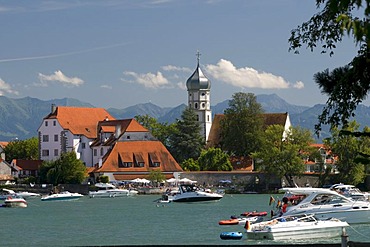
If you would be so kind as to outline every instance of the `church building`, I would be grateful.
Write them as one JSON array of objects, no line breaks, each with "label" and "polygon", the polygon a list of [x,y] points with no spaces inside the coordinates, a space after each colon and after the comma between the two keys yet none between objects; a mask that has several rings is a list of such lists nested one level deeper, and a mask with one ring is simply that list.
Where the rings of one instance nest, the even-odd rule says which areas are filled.
[{"label": "church building", "polygon": [[199,62],[200,58],[200,54],[198,51],[197,56],[197,66],[193,74],[189,78],[186,83],[188,94],[188,106],[194,110],[197,115],[197,119],[200,123],[201,131],[200,133],[204,138],[205,143],[208,139],[209,134],[212,124],[212,116],[210,100],[210,93],[211,83],[209,79],[204,75],[200,67],[200,63]]}]

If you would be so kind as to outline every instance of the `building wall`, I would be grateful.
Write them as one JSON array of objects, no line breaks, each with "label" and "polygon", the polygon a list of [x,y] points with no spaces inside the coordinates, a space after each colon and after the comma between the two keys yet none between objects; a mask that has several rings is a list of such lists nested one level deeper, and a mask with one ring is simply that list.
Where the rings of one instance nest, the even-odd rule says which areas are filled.
[{"label": "building wall", "polygon": [[11,169],[8,165],[1,161],[0,164],[0,175],[11,175]]},{"label": "building wall", "polygon": [[39,156],[41,160],[48,160],[46,161],[53,160],[59,158],[61,151],[61,146],[63,135],[62,137],[62,132],[63,130],[59,123],[56,119],[44,119],[41,125],[38,130],[39,134]]}]

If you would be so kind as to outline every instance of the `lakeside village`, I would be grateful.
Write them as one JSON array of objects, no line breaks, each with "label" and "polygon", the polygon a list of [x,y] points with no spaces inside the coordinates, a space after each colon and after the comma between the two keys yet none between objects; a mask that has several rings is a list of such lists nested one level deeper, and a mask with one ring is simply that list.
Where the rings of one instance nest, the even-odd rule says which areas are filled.
[{"label": "lakeside village", "polygon": [[[223,189],[228,193],[251,193],[276,192],[280,187],[293,186],[289,181],[254,170],[254,161],[251,157],[239,156],[233,156],[229,158],[232,167],[231,171],[184,171],[177,161],[162,142],[155,138],[150,131],[134,119],[115,119],[109,112],[102,108],[72,107],[52,105],[50,113],[43,118],[38,129],[38,144],[39,160],[33,160],[13,159],[10,163],[6,161],[4,149],[8,143],[0,141],[0,184],[9,183],[25,180],[29,177],[38,177],[40,173],[40,167],[43,161],[54,161],[60,158],[63,154],[71,152],[75,153],[77,159],[81,160],[87,169],[88,177],[81,186],[69,185],[57,186],[51,190],[60,191],[62,187],[74,187],[75,192],[79,192],[87,195],[102,178],[115,185],[136,187],[141,194],[162,193],[174,183],[165,183],[170,179],[175,179],[177,185],[181,179],[190,179],[197,182],[202,187],[210,187]],[[195,112],[200,128],[200,135],[206,144],[206,148],[216,148],[221,146],[221,121],[226,118],[224,114],[217,114],[212,118],[210,95],[211,82],[203,73],[200,67],[198,53],[198,62],[195,70],[186,83],[188,95],[188,107]],[[322,144],[310,144],[320,154],[320,158],[303,160],[305,171],[303,175],[293,177],[294,183],[299,186],[310,187],[318,187],[319,176],[318,172],[321,166],[329,170],[331,174],[337,174],[336,162],[338,158]],[[288,113],[260,113],[265,129],[269,126],[278,125],[282,127],[281,139],[286,138],[292,125]],[[163,179],[162,183],[137,183],[134,179],[148,179],[152,170],[159,170]],[[362,189],[368,190],[370,186],[370,179],[366,179]],[[41,192],[48,193],[50,188],[45,189],[40,187]]]},{"label": "lakeside village", "polygon": [[[158,204],[207,201],[217,201],[222,199],[225,193],[257,193],[264,192],[283,193],[282,200],[272,197],[269,204],[276,204],[275,210],[268,212],[248,212],[236,217],[220,221],[219,225],[243,225],[249,239],[289,239],[294,235],[295,239],[316,237],[325,238],[343,235],[343,230],[349,224],[370,223],[370,194],[362,192],[353,186],[338,184],[330,188],[318,188],[318,176],[314,174],[319,163],[323,163],[335,173],[335,164],[337,157],[333,157],[330,151],[325,149],[323,145],[313,144],[322,154],[320,161],[305,161],[306,175],[294,178],[297,188],[288,188],[283,179],[255,171],[252,158],[243,157],[231,157],[232,171],[184,171],[162,142],[158,141],[149,130],[134,119],[115,119],[105,109],[99,108],[71,107],[51,105],[51,113],[43,118],[38,131],[39,160],[27,160],[15,159],[8,164],[3,149],[8,143],[1,143],[0,173],[3,207],[27,207],[27,201],[37,197],[44,201],[77,200],[84,196],[91,198],[133,196],[156,193],[163,195],[156,202]],[[210,105],[210,82],[201,71],[198,58],[197,68],[187,81],[188,97],[188,106],[196,113],[201,135],[206,141],[208,147],[218,147],[220,143],[220,123],[225,116],[220,114],[216,115],[213,120]],[[55,186],[47,184],[17,184],[13,181],[24,180],[31,176],[39,177],[41,162],[56,160],[67,153],[74,153],[77,159],[81,160],[86,167],[89,175],[83,184],[66,184]],[[288,113],[264,113],[264,126],[279,125],[284,129],[281,138],[285,138],[291,125]],[[221,239],[241,239],[244,235],[240,232],[224,232],[219,235]],[[156,183],[147,179],[153,170],[159,170],[164,180]]]}]

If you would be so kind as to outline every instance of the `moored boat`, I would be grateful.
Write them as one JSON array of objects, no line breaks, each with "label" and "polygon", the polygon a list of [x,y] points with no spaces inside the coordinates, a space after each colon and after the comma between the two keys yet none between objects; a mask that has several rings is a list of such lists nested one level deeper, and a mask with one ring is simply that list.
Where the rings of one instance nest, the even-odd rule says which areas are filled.
[{"label": "moored boat", "polygon": [[67,191],[62,191],[64,192],[56,193],[44,196],[41,199],[41,201],[62,201],[77,200],[82,197],[83,197],[83,195],[79,193],[74,193]]},{"label": "moored boat", "polygon": [[288,197],[293,194],[305,195],[302,201],[287,206],[283,216],[306,214],[314,214],[317,218],[324,219],[333,217],[346,222],[350,224],[355,223],[370,223],[370,202],[367,201],[353,200],[329,189],[317,188],[283,188],[279,191],[285,191],[284,197]]},{"label": "moored boat", "polygon": [[12,208],[16,207],[23,208],[27,207],[27,202],[24,198],[18,197],[8,196],[4,201],[4,207],[10,207]]},{"label": "moored boat", "polygon": [[236,217],[232,216],[231,219],[225,220],[223,220],[219,221],[219,225],[246,225],[244,224],[248,221],[251,223],[259,222],[263,220],[263,217],[259,216],[241,217]]},{"label": "moored boat", "polygon": [[89,191],[89,194],[90,198],[99,197],[116,197],[129,196],[133,196],[138,194],[138,191],[133,189],[122,189],[118,188],[112,184],[106,183],[96,183],[95,186],[99,189],[96,191]]},{"label": "moored boat", "polygon": [[345,227],[349,226],[347,222],[338,220],[334,218],[318,220],[313,214],[308,215],[302,214],[304,215],[286,216],[281,217],[271,220],[252,224],[246,223],[246,234],[248,239],[259,240],[267,239],[272,240],[296,240],[318,238],[328,238],[340,236]]},{"label": "moored boat", "polygon": [[179,192],[174,195],[173,194],[172,201],[175,202],[198,202],[211,201],[215,201],[219,200],[223,198],[223,194],[212,192],[202,189],[201,189],[195,185],[191,184],[184,184],[179,186]]}]

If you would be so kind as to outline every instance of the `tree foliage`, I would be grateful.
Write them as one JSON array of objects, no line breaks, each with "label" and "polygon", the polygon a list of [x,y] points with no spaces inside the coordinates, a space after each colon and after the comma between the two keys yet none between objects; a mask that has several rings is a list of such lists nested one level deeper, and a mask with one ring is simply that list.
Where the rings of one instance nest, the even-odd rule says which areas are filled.
[{"label": "tree foliage", "polygon": [[295,53],[299,53],[299,49],[305,44],[313,51],[321,43],[321,52],[333,55],[337,44],[346,36],[353,39],[358,48],[358,52],[350,63],[342,67],[334,69],[331,73],[327,70],[315,75],[315,81],[319,86],[323,92],[329,96],[322,113],[319,117],[319,122],[315,127],[317,135],[321,130],[321,124],[328,124],[333,128],[342,125],[346,127],[349,117],[354,116],[357,105],[365,99],[370,89],[370,54],[369,50],[370,38],[370,26],[369,22],[370,6],[370,0],[316,0],[316,5],[319,12],[313,15],[311,19],[291,31],[291,35],[289,39],[290,47]]},{"label": "tree foliage", "polygon": [[184,160],[181,164],[182,169],[185,171],[200,171],[200,167],[198,161],[193,159],[194,158],[191,158]]},{"label": "tree foliage", "polygon": [[44,161],[40,168],[40,178],[41,182],[52,183],[53,185],[64,184],[79,184],[84,181],[87,176],[87,171],[82,161],[77,159],[75,152],[67,152],[61,154],[60,158],[54,161]]},{"label": "tree foliage", "polygon": [[169,139],[172,134],[175,130],[175,124],[160,123],[154,118],[148,115],[137,115],[139,116],[135,116],[135,118],[139,123],[150,131],[152,135],[164,144],[167,149],[169,148]]},{"label": "tree foliage", "polygon": [[258,150],[262,141],[263,127],[263,120],[261,115],[263,112],[262,106],[258,103],[255,94],[238,92],[234,94],[229,102],[229,106],[225,111],[225,117],[221,123],[221,147],[231,155],[242,156],[246,156]]},{"label": "tree foliage", "polygon": [[196,114],[192,108],[188,107],[184,109],[180,119],[175,125],[175,130],[172,134],[169,139],[169,150],[178,163],[181,163],[185,160],[192,158],[195,160],[197,160],[205,143],[204,139],[200,134],[200,126]]},{"label": "tree foliage", "polygon": [[153,183],[158,184],[164,181],[165,181],[165,176],[161,171],[160,169],[153,169],[151,170],[150,171],[149,176],[149,180]]},{"label": "tree foliage", "polygon": [[223,151],[219,148],[210,148],[202,151],[198,161],[199,166],[201,171],[231,171],[233,168],[230,161],[229,156],[228,154]]},{"label": "tree foliage", "polygon": [[[365,175],[365,165],[358,158],[361,152],[369,154],[369,148],[364,145],[369,144],[369,137],[366,138],[362,136],[360,137],[356,137],[352,135],[342,134],[347,132],[342,132],[337,128],[332,128],[332,137],[325,139],[325,144],[330,147],[333,153],[338,156],[338,160],[336,164],[337,168],[339,171],[338,178],[338,182],[347,183],[356,185],[364,181]],[[358,130],[359,126],[354,120],[343,130],[350,132],[354,132]],[[369,129],[365,129],[368,133]]]},{"label": "tree foliage", "polygon": [[39,153],[38,144],[38,138],[34,137],[29,139],[23,140],[15,140],[8,143],[8,145],[4,147],[5,157],[6,161],[9,163],[14,159],[35,160],[39,159],[38,158]]},{"label": "tree foliage", "polygon": [[265,131],[265,137],[262,145],[260,151],[253,153],[252,156],[256,161],[255,163],[256,169],[281,178],[285,178],[290,186],[294,186],[293,176],[301,175],[304,171],[305,167],[303,159],[309,154],[311,150],[310,145],[313,141],[312,135],[308,130],[297,127],[291,127],[285,139],[283,139],[284,126],[279,125],[270,125]]}]

